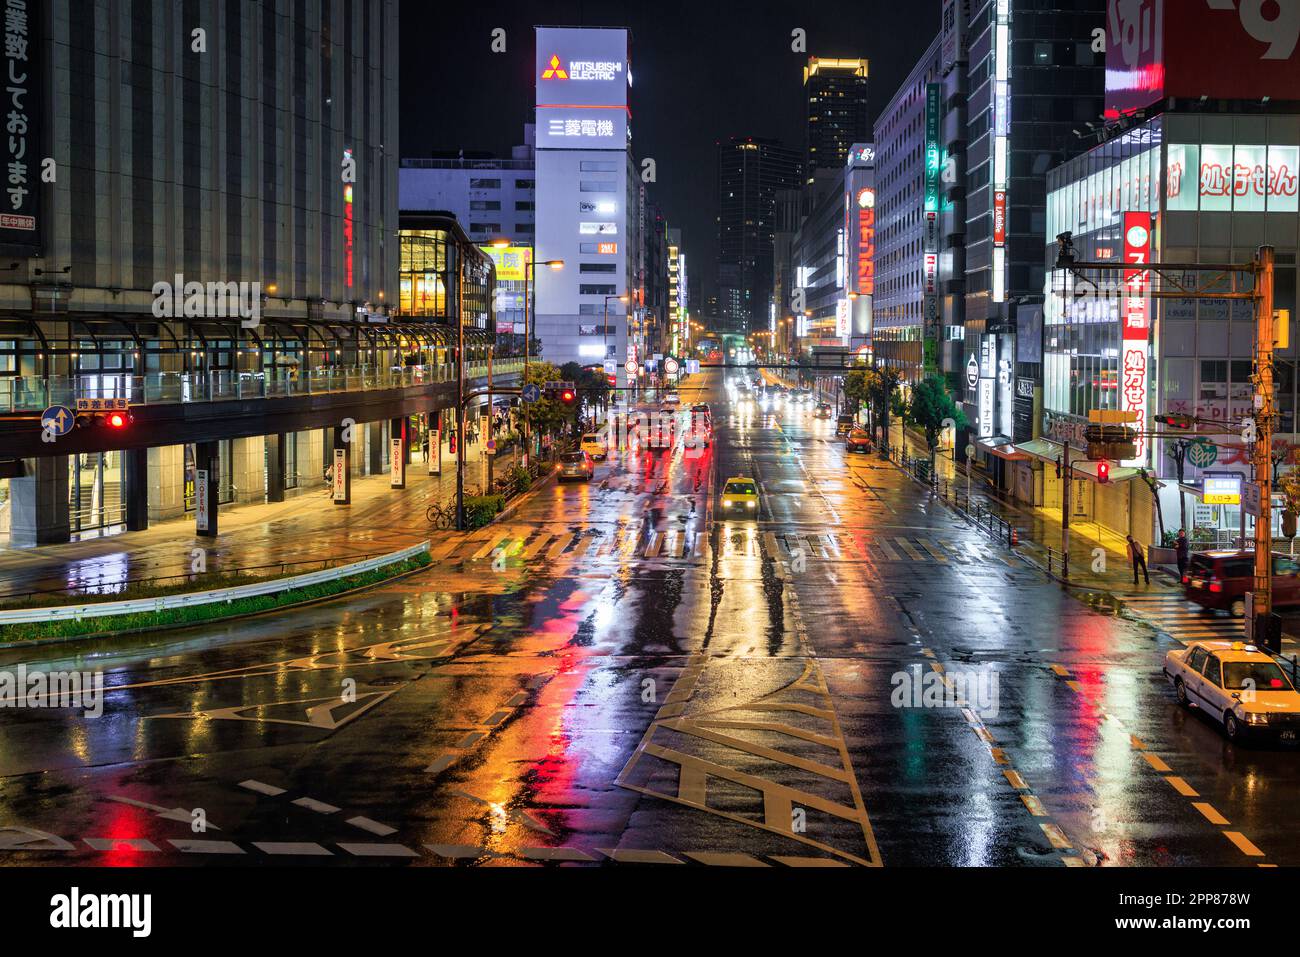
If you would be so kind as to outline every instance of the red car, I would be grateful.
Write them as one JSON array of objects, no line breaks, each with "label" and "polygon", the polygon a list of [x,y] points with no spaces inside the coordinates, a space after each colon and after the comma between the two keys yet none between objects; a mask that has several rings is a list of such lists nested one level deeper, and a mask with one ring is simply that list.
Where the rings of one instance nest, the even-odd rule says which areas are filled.
[{"label": "red car", "polygon": [[[1245,593],[1253,590],[1254,552],[1211,551],[1192,554],[1187,571],[1182,580],[1187,599],[1209,609],[1227,610],[1233,617],[1243,617],[1245,610]],[[1279,608],[1300,605],[1300,563],[1286,555],[1273,553],[1272,596],[1273,605]]]},{"label": "red car", "polygon": [[872,442],[869,434],[865,429],[854,427],[849,433],[846,439],[846,452],[870,452],[872,449]]}]

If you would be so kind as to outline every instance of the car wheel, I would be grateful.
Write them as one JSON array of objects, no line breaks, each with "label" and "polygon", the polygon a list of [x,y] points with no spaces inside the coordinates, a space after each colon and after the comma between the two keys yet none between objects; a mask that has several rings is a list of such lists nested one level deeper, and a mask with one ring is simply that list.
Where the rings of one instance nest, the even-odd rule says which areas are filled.
[{"label": "car wheel", "polygon": [[1239,740],[1241,732],[1239,721],[1231,711],[1227,711],[1224,716],[1224,728],[1225,734],[1230,741],[1235,741]]},{"label": "car wheel", "polygon": [[1236,598],[1231,603],[1229,607],[1230,615],[1234,618],[1244,618],[1245,608],[1244,598]]},{"label": "car wheel", "polygon": [[1175,682],[1175,690],[1178,703],[1183,707],[1190,707],[1190,701],[1183,680],[1179,677]]}]

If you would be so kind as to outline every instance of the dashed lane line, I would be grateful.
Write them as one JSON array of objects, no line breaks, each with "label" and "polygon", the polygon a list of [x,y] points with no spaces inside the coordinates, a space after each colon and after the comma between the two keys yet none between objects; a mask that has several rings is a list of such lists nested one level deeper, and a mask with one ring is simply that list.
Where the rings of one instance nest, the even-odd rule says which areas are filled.
[{"label": "dashed lane line", "polygon": [[[1189,799],[1201,796],[1180,776],[1174,775],[1168,763],[1149,750],[1146,743],[1130,733],[1130,747],[1140,754],[1149,767],[1170,784],[1179,795]],[[1104,711],[1099,702],[1077,681],[1069,678],[1070,672],[1063,665],[1052,665],[1050,669],[1068,685],[1071,689],[1090,702],[1102,719],[1114,722],[1117,727],[1123,728],[1123,721],[1117,717]],[[1240,831],[1220,830],[1222,834],[1246,857],[1261,858],[1267,856]],[[1188,800],[1192,808],[1211,824],[1220,828],[1228,827],[1231,823],[1208,802]],[[1259,866],[1271,866],[1260,861]]]}]

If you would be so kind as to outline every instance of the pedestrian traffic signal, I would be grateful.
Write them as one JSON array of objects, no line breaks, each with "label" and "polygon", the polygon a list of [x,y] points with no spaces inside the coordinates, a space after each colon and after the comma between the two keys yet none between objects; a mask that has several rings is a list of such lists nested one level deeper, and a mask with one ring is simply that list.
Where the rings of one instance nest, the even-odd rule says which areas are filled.
[{"label": "pedestrian traffic signal", "polygon": [[1100,484],[1105,484],[1109,482],[1110,476],[1110,467],[1109,462],[1103,461],[1098,463],[1097,468],[1097,479]]}]

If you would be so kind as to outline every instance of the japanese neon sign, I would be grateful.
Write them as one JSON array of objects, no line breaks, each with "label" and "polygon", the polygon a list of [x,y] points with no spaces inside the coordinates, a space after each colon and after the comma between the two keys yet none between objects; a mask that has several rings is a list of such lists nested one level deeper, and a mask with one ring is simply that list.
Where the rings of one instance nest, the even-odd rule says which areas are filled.
[{"label": "japanese neon sign", "polygon": [[[1137,455],[1121,464],[1128,466],[1139,466],[1145,463],[1147,455],[1147,443],[1140,431],[1145,428],[1149,388],[1148,343],[1150,328],[1150,271],[1145,268],[1126,268],[1123,273],[1123,294],[1121,302],[1122,343],[1120,377],[1120,408],[1126,411],[1136,412],[1138,416],[1135,426],[1139,432],[1134,443]],[[1145,267],[1150,263],[1152,218],[1150,213],[1130,211],[1123,214],[1124,261],[1127,265]]]}]

